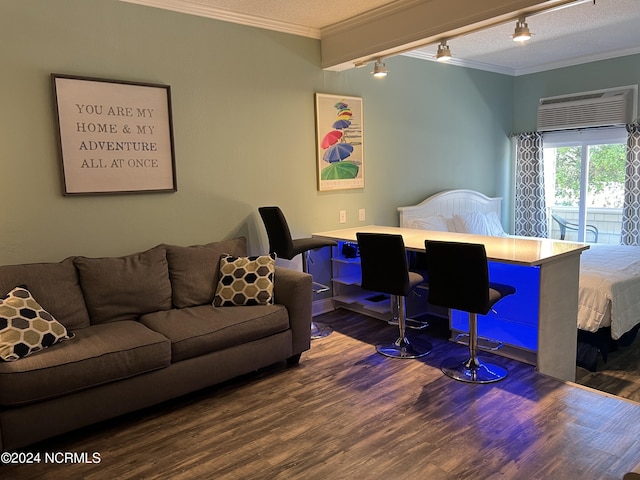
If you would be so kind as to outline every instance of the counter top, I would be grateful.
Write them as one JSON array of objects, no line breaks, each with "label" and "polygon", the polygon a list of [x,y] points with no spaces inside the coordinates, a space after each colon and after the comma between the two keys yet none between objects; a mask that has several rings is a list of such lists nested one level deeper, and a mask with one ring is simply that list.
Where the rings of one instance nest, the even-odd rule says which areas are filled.
[{"label": "counter top", "polygon": [[314,233],[313,236],[345,241],[356,241],[356,232],[362,232],[400,234],[403,236],[405,247],[409,250],[424,251],[424,240],[435,240],[478,243],[485,245],[488,260],[530,266],[541,265],[545,263],[558,260],[560,257],[579,254],[590,247],[586,244],[550,239],[511,236],[503,237],[484,236],[472,234],[456,233],[373,225],[357,227]]}]

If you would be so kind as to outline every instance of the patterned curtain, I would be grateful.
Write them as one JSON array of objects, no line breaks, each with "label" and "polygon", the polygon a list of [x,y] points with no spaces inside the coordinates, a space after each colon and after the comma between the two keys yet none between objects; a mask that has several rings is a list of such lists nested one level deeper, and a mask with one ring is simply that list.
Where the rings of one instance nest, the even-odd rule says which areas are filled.
[{"label": "patterned curtain", "polygon": [[627,126],[628,136],[626,154],[625,185],[624,199],[622,219],[622,228],[621,243],[624,245],[640,245],[640,124],[631,124]]},{"label": "patterned curtain", "polygon": [[535,132],[517,134],[516,151],[516,165],[515,172],[516,176],[515,189],[515,235],[546,238],[548,234],[547,229],[547,217],[545,196],[543,162],[542,134]]}]

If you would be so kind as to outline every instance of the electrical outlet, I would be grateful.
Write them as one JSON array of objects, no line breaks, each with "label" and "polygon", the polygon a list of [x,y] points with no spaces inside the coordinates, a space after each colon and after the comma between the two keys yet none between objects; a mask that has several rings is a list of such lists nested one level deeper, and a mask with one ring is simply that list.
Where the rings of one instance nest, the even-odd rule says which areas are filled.
[{"label": "electrical outlet", "polygon": [[361,222],[365,221],[365,209],[359,209],[358,215],[359,217],[359,221]]},{"label": "electrical outlet", "polygon": [[340,210],[339,215],[339,222],[342,224],[346,223],[346,210]]}]

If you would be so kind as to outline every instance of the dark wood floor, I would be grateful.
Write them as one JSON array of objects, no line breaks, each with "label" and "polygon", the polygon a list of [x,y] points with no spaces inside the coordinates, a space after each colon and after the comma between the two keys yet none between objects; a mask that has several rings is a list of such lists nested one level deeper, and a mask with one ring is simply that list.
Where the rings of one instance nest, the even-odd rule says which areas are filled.
[{"label": "dark wood floor", "polygon": [[442,359],[465,349],[437,337],[438,331],[432,331],[433,353],[419,360],[396,360],[380,356],[374,352],[374,343],[395,338],[396,328],[370,318],[339,310],[316,318],[334,326],[335,332],[326,338],[313,341],[311,350],[303,355],[299,366],[291,368],[279,365],[216,387],[31,447],[30,451],[99,452],[101,463],[89,464],[1,466],[0,477],[15,480],[53,478],[114,479],[302,479],[475,479],[620,479],[640,461],[640,405],[537,374],[531,366],[499,358],[511,373],[503,382],[486,385],[468,385],[445,377],[437,367]]},{"label": "dark wood floor", "polygon": [[579,368],[577,374],[577,382],[583,385],[605,392],[638,402],[640,402],[640,336],[638,336],[630,346],[624,347],[620,347],[615,351],[610,353],[605,363],[600,356],[598,359],[597,371],[593,372]]}]

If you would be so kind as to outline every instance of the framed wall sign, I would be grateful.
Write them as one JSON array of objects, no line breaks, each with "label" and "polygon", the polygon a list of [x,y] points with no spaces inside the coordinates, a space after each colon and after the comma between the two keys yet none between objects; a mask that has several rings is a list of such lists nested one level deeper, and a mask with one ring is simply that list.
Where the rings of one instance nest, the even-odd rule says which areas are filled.
[{"label": "framed wall sign", "polygon": [[100,79],[57,74],[51,74],[55,100],[64,191],[64,195],[157,192],[172,192],[177,191],[171,110],[170,86],[162,85]]},{"label": "framed wall sign", "polygon": [[322,191],[344,189],[364,188],[363,122],[363,99],[359,97],[352,97],[315,93],[316,115],[318,189]]}]

